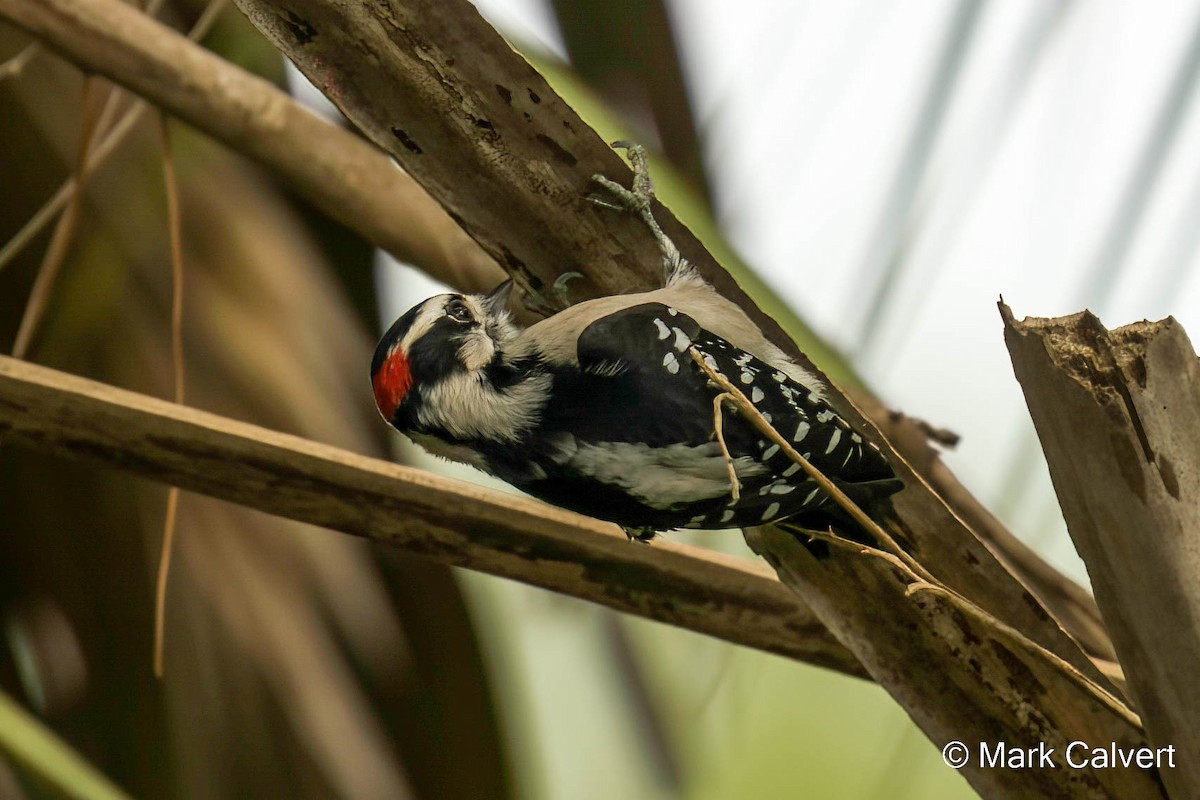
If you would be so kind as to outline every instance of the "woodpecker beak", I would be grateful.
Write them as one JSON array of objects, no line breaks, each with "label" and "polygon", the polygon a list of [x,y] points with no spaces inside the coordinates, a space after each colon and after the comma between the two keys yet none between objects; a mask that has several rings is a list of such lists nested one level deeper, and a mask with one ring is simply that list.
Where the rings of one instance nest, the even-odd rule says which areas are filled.
[{"label": "woodpecker beak", "polygon": [[511,278],[501,283],[487,295],[483,299],[483,304],[485,309],[489,316],[497,316],[507,310],[509,298],[514,285],[513,281]]},{"label": "woodpecker beak", "polygon": [[402,349],[397,344],[392,351],[385,356],[372,376],[372,386],[378,410],[386,421],[391,425],[394,421],[396,412],[412,385],[412,377],[408,359]]}]

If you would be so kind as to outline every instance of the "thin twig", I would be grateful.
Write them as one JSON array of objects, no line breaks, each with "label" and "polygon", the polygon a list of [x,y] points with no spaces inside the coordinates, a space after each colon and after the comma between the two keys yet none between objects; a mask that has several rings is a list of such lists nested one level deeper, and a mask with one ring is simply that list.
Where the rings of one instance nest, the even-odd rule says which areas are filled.
[{"label": "thin twig", "polygon": [[[182,322],[184,286],[182,224],[177,176],[170,137],[169,120],[165,113],[159,112],[158,119],[172,268],[171,344],[173,375],[173,401],[182,406],[185,396],[185,377]],[[172,485],[168,491],[161,550],[156,585],[153,664],[156,677],[161,678],[164,673],[164,659],[166,596],[176,528],[180,489]],[[193,34],[211,24],[222,4],[222,0],[212,0],[192,30]]]},{"label": "thin twig", "polygon": [[696,348],[692,347],[689,351],[693,360],[709,378],[720,387],[758,430],[778,445],[823,490],[867,532],[884,544],[887,549],[925,580],[936,583],[936,579],[897,544],[889,534],[863,511],[831,481],[798,452],[791,445],[759,412],[746,396],[723,375],[708,364]]},{"label": "thin twig", "polygon": [[[183,262],[182,229],[177,177],[172,153],[168,117],[160,112],[158,116],[163,175],[165,187],[172,273],[171,343],[173,374],[173,401],[181,406],[184,401],[184,361],[182,331],[183,293]],[[168,494],[155,596],[154,654],[154,671],[157,678],[163,676],[163,662],[166,595],[176,523],[179,494],[179,488],[171,485]]]},{"label": "thin twig", "polygon": [[178,487],[172,486],[168,489],[166,509],[164,519],[162,543],[156,578],[154,608],[153,667],[156,678],[163,678],[164,672],[165,610],[166,594],[177,515],[179,492]]},{"label": "thin twig", "polygon": [[[77,185],[77,177],[73,174],[59,188],[0,250],[0,272],[54,219],[74,196]],[[96,147],[92,149],[85,172],[91,174],[106,161],[137,123],[147,104],[141,100],[136,100]]]},{"label": "thin twig", "polygon": [[713,401],[714,434],[722,452],[726,465],[731,486],[731,497],[736,504],[740,499],[740,483],[732,456],[723,435],[723,403],[726,399],[733,400],[732,396],[727,393],[717,394]]},{"label": "thin twig", "polygon": [[[0,272],[54,219],[74,195],[77,185],[76,179],[73,174],[59,188],[0,250]],[[93,173],[108,160],[140,120],[148,105],[144,100],[136,99],[126,110],[119,120],[97,145],[91,149],[86,168],[88,174]],[[206,36],[225,5],[225,0],[211,0],[188,33],[188,38],[196,42]],[[103,130],[106,125],[100,125],[97,130]]]},{"label": "thin twig", "polygon": [[905,597],[924,592],[937,594],[945,598],[957,608],[973,617],[983,625],[1034,655],[1043,659],[1063,675],[1093,692],[1098,699],[1106,703],[1133,725],[1141,727],[1140,718],[1119,698],[1059,656],[993,615],[969,599],[935,579],[931,580],[921,576],[902,559],[881,549],[849,540],[830,531],[822,531],[804,528],[798,530],[814,539],[866,556],[883,560],[905,575],[910,581],[905,590]]},{"label": "thin twig", "polygon": [[100,83],[98,78],[89,75],[84,83],[83,107],[75,171],[77,188],[55,230],[36,277],[17,332],[12,353],[15,358],[25,358],[32,343],[49,302],[50,297],[76,229],[81,208],[83,191],[89,174],[87,164],[94,131],[102,113],[94,109]]},{"label": "thin twig", "polygon": [[[0,17],[41,38],[46,46],[64,54],[81,67],[109,77],[170,114],[277,173],[310,203],[402,260],[417,263],[444,282],[473,292],[491,289],[505,276],[503,271],[420,185],[359,133],[349,131],[311,113],[270,82],[249,73],[119,0],[2,0]],[[397,143],[397,135],[388,130],[386,139]]]}]

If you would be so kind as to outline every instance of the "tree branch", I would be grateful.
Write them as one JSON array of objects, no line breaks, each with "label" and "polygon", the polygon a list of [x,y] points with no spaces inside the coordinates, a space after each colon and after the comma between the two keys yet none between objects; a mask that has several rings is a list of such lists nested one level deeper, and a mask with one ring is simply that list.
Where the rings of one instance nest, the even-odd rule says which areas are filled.
[{"label": "tree branch", "polygon": [[1006,567],[1021,579],[1091,657],[1107,662],[1103,667],[1110,678],[1119,679],[1119,668],[1114,664],[1116,657],[1102,618],[1093,598],[1085,588],[1055,569],[1010,531],[977,499],[966,488],[948,468],[919,426],[898,412],[891,412],[872,398],[855,397],[857,401],[874,403],[874,408],[865,409],[867,416],[878,423],[883,434],[919,475],[929,482],[933,489],[982,541],[986,543]]},{"label": "tree branch", "polygon": [[[720,401],[727,397],[762,436],[778,445],[875,544],[864,546],[829,532],[804,532],[820,541],[810,549],[803,546],[786,523],[752,532],[750,537],[784,580],[818,612],[829,611],[830,627],[861,656],[865,667],[897,698],[934,742],[968,741],[968,753],[985,743],[1033,740],[1065,755],[1074,741],[1120,741],[1123,748],[1146,748],[1139,720],[1117,697],[1058,657],[949,588],[910,557],[894,540],[784,438],[733,383],[714,370],[694,348],[690,356],[722,393],[714,403],[716,432],[720,439]],[[970,782],[985,795],[1046,796],[1065,795],[1077,786],[1079,774],[1060,775],[1053,769],[1036,769],[1012,776],[985,764],[981,750],[978,759],[969,758],[960,766]],[[1104,766],[1090,769],[1089,779],[1111,797],[1151,796],[1162,793],[1154,774],[1108,776]],[[887,631],[878,632],[878,611],[855,602],[856,597],[890,595]],[[869,575],[845,569],[856,559],[880,567]],[[833,547],[845,557],[836,561],[821,546]],[[1037,709],[1037,723],[1032,725],[1026,709]],[[864,583],[864,576],[879,581],[875,587]],[[914,648],[913,638],[924,640]]]},{"label": "tree branch", "polygon": [[[626,175],[623,163],[463,0],[413,0],[367,4],[342,0],[238,0],[245,11],[368,136],[391,153],[511,273],[527,286],[539,290],[568,269],[585,273],[589,295],[625,292],[654,285],[659,263],[655,242],[635,220],[596,210],[585,202],[591,174]],[[830,391],[834,406],[888,454],[907,489],[896,496],[889,530],[922,565],[948,587],[1006,625],[983,629],[962,621],[941,599],[896,594],[907,587],[886,561],[839,551],[822,560],[777,531],[767,533],[764,551],[791,586],[935,740],[944,741],[961,721],[972,734],[1000,733],[1036,742],[1040,733],[1133,744],[1143,739],[1135,718],[1105,691],[1108,681],[1037,601],[841,393]],[[687,230],[658,205],[654,211],[665,231],[719,292],[739,306],[778,345],[808,364],[774,322],[757,309]],[[1160,793],[1153,773],[1117,770],[1084,778],[1086,795],[1153,796]],[[1033,788],[1064,792],[1067,769],[1052,777],[975,772],[968,775],[977,786],[1019,794]],[[111,0],[0,0],[0,13],[11,7],[92,8],[95,17]],[[438,554],[460,559],[462,535],[448,532],[445,507],[427,510],[440,533]],[[672,593],[656,584],[628,609],[640,614]],[[1026,656],[1043,659],[1043,672],[1020,654],[1014,659],[1007,641],[1032,641]],[[942,708],[939,689],[956,686],[954,708]],[[522,580],[520,555],[505,550],[514,575]],[[410,546],[414,541],[411,524],[395,537]],[[583,566],[574,569],[588,575],[593,563],[579,553]],[[508,538],[487,542],[498,551]]]},{"label": "tree branch", "polygon": [[[1069,531],[1089,571],[1096,594],[1151,740],[1160,747],[1174,745],[1180,753],[1200,753],[1200,696],[1195,689],[1195,677],[1200,671],[1200,583],[1200,379],[1200,366],[1187,335],[1175,320],[1138,323],[1110,332],[1088,311],[1065,318],[1016,321],[1007,306],[1000,304],[1008,347],[1041,441]],[[1184,757],[1162,776],[1173,797],[1200,797],[1200,761]]]},{"label": "tree branch", "polygon": [[314,205],[400,259],[418,264],[438,280],[472,291],[490,290],[505,277],[492,259],[477,246],[424,190],[380,151],[351,132],[317,117],[270,83],[240,69],[120,0],[0,0],[0,15],[37,36],[58,53],[87,70],[105,75],[279,174]]},{"label": "tree branch", "polygon": [[[291,27],[303,33],[312,1],[274,12],[256,3],[258,18],[273,26],[289,54],[363,128],[383,136],[382,142],[422,176],[470,230],[486,233],[489,223],[502,233],[484,240],[529,286],[542,287],[569,268],[588,274],[592,294],[649,287],[658,268],[653,242],[636,224],[607,214],[601,219],[582,199],[592,170],[616,174],[625,167],[469,7],[418,10],[404,28],[419,42],[433,41],[423,24],[434,14],[454,13],[463,30],[449,38],[461,58],[439,50],[423,80],[449,97],[473,98],[488,115],[474,117],[492,128],[469,123],[463,137],[426,140],[431,150],[414,153],[392,127],[413,143],[414,128],[387,124],[398,81],[390,41],[376,31],[360,52],[354,30],[373,11],[353,3],[314,39],[296,40]],[[274,169],[321,208],[400,257],[418,264],[443,281],[467,290],[490,288],[501,275],[484,253],[454,230],[452,220],[378,153],[352,135],[313,117],[269,84],[230,65],[117,0],[0,0],[0,14],[39,36],[66,57],[131,88],[168,111]],[[920,559],[944,575],[964,574],[959,588],[995,612],[1011,610],[1010,622],[1082,666],[1053,624],[999,566],[983,544],[968,541],[964,548],[944,547],[950,539],[973,538],[956,515],[899,459],[895,459],[910,490],[902,495]],[[721,292],[739,304],[772,340],[803,363],[809,363],[777,325],[754,306],[689,233],[660,207],[656,211],[665,229]],[[1054,571],[1023,571],[1101,658],[1111,653],[1088,598]],[[475,58],[474,42],[487,40],[486,63],[473,77],[484,87],[475,91],[454,69]],[[423,107],[409,101],[397,104],[416,122],[442,113],[439,105]],[[892,433],[905,432],[880,404],[870,414]],[[835,392],[832,401],[854,422],[862,416]],[[475,204],[493,208],[500,220],[476,220]],[[483,186],[464,199],[453,193],[455,183]],[[476,137],[482,141],[482,157],[460,160],[460,149],[476,149]],[[492,67],[513,86],[486,80]],[[524,145],[518,153],[507,148],[513,140]],[[570,134],[569,148],[553,137]],[[994,538],[993,545],[1007,553],[1004,541]],[[509,204],[514,193],[527,200]]]},{"label": "tree branch", "polygon": [[[1164,796],[1156,772],[1137,769],[1069,769],[1063,760],[1066,746],[1075,741],[1114,743],[1123,748],[1143,747],[1146,743],[1136,718],[1121,702],[1085,676],[1015,631],[978,615],[939,587],[918,583],[895,561],[838,549],[831,558],[818,559],[792,535],[776,528],[756,529],[768,560],[823,620],[834,620],[833,630],[907,712],[939,749],[954,741],[965,743],[969,757],[960,771],[983,798],[1063,797],[1080,798],[1152,798]],[[1000,742],[1019,748],[1044,743],[1055,750],[1052,768],[1009,769],[988,767],[980,760],[980,743]],[[853,597],[868,597],[888,610],[865,607]]]},{"label": "tree branch", "polygon": [[[629,175],[627,166],[465,0],[418,0],[365,4],[349,0],[237,0],[240,7],[365,134],[390,153],[515,277],[535,290],[547,286],[565,270],[578,270],[590,279],[582,289],[590,294],[620,293],[656,286],[661,262],[654,239],[637,220],[597,208],[586,201],[592,174]],[[830,391],[834,405],[889,453],[908,489],[894,498],[912,554],[942,580],[1098,681],[1107,682],[1075,642],[981,542],[839,392]],[[655,204],[655,217],[684,254],[723,295],[735,303],[781,347],[808,363],[774,321],[761,312],[695,238],[660,204]]]},{"label": "tree branch", "polygon": [[113,467],[277,515],[392,544],[414,555],[517,580],[737,643],[862,677],[863,670],[783,585],[751,563],[705,550],[667,542],[646,546],[630,544],[619,528],[520,497],[491,491],[97,383],[9,358],[0,356],[0,435],[4,442]]}]

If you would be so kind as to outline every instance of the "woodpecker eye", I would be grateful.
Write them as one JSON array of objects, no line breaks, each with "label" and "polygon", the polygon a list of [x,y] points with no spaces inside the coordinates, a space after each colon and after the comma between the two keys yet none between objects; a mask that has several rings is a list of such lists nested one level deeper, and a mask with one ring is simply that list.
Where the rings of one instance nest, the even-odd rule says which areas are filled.
[{"label": "woodpecker eye", "polygon": [[448,303],[446,307],[446,315],[456,322],[463,323],[469,323],[474,321],[470,311],[465,303],[462,299],[456,298]]}]

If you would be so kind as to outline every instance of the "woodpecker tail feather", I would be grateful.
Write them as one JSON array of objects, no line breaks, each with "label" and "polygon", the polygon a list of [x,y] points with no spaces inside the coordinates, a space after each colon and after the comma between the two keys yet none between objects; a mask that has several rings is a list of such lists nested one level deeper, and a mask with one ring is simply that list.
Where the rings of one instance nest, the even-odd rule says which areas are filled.
[{"label": "woodpecker tail feather", "polygon": [[[830,552],[830,546],[827,542],[812,536],[813,531],[834,536],[847,541],[878,549],[884,549],[882,544],[870,533],[866,531],[847,513],[842,508],[826,506],[814,511],[791,517],[774,524],[781,529],[793,534],[818,558],[827,558]],[[888,532],[901,548],[907,551],[910,540],[906,527],[895,512],[890,498],[879,498],[864,509],[873,520]]]}]

